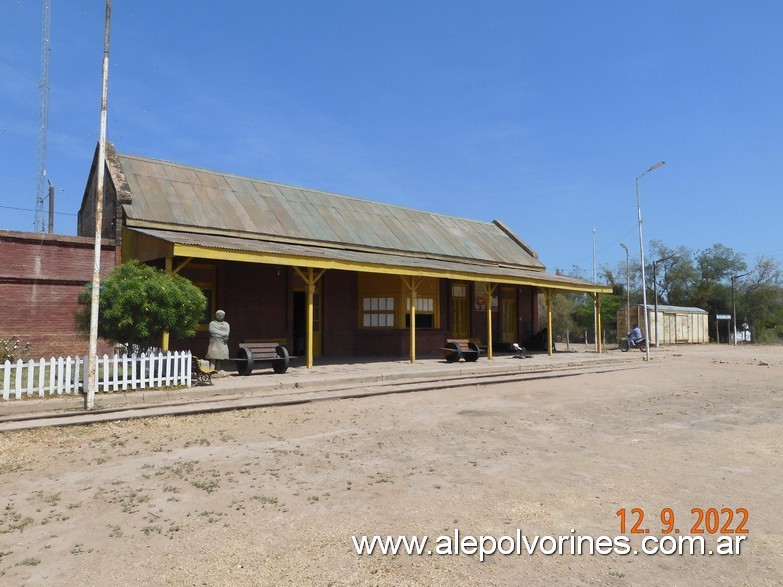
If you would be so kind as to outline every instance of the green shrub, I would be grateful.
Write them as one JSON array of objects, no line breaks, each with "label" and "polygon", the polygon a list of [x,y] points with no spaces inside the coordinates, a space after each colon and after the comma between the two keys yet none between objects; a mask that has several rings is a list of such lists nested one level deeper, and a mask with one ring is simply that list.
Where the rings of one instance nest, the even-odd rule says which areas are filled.
[{"label": "green shrub", "polygon": [[[169,275],[161,270],[134,260],[116,267],[114,271],[102,281],[99,302],[98,336],[114,344],[122,344],[144,350],[159,345],[163,332],[169,332],[174,338],[185,338],[193,336],[204,313],[206,299],[201,290],[188,280],[178,275]],[[91,284],[88,284],[78,300],[81,307],[76,313],[77,326],[82,334],[89,337],[91,305]]]},{"label": "green shrub", "polygon": [[0,338],[0,362],[10,361],[15,362],[30,353],[30,344],[29,342],[20,348],[20,338],[13,336],[6,338]]}]

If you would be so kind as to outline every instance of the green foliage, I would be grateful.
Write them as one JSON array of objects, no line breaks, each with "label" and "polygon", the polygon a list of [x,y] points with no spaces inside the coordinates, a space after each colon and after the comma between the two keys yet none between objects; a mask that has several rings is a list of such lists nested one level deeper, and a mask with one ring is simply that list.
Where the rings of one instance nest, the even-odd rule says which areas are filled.
[{"label": "green foliage", "polygon": [[[714,340],[714,319],[716,314],[733,314],[736,306],[737,328],[742,331],[747,324],[755,342],[777,344],[783,342],[783,267],[779,261],[761,256],[751,268],[745,261],[743,255],[721,244],[716,244],[703,251],[694,252],[683,246],[673,249],[658,241],[651,241],[647,267],[648,303],[654,304],[653,285],[657,291],[660,303],[681,306],[698,307],[707,310],[710,315],[710,333]],[[632,304],[642,303],[642,295],[639,263],[630,265],[630,299]],[[615,285],[614,275],[624,275],[626,263],[622,262],[614,271],[604,268],[605,280]],[[656,264],[655,282],[653,283],[652,261],[666,259]],[[604,305],[607,296],[601,296]]]},{"label": "green foliage", "polygon": [[[567,332],[570,340],[581,340],[585,332],[589,333],[587,338],[593,338],[595,325],[594,301],[590,295],[579,293],[559,293],[553,297],[553,333],[556,338],[565,339]],[[605,294],[601,296],[601,312],[602,332],[606,333],[606,340],[614,340],[616,329],[616,316],[618,308],[625,303],[625,291],[623,286],[616,284],[614,275],[609,270],[603,270],[603,279],[613,285],[613,294]],[[573,268],[570,276],[584,279],[577,268]],[[555,271],[559,274],[565,274],[560,271]]]},{"label": "green foliage", "polygon": [[751,274],[744,280],[736,284],[736,295],[737,318],[739,324],[747,323],[751,328],[756,342],[771,344],[780,344],[783,340],[783,268],[776,262],[767,258],[760,258]]},{"label": "green foliage", "polygon": [[20,348],[20,339],[14,336],[6,338],[0,338],[0,362],[10,361],[15,362],[30,353],[30,346],[29,342]]},{"label": "green foliage", "polygon": [[[98,336],[110,342],[137,346],[145,350],[159,344],[162,333],[168,331],[174,338],[185,338],[193,336],[204,311],[206,300],[201,290],[186,279],[176,275],[168,275],[163,271],[134,260],[119,266],[106,278],[102,281],[99,302]],[[79,297],[80,308],[75,315],[79,329],[85,336],[89,336],[91,304],[91,284]]]}]

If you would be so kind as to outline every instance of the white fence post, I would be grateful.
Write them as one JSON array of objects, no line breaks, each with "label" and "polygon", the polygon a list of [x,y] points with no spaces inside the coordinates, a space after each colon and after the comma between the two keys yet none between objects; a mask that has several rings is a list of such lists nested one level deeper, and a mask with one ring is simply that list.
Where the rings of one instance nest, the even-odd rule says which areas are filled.
[{"label": "white fence post", "polygon": [[26,389],[28,397],[32,396],[33,391],[34,387],[34,383],[35,379],[34,380],[35,362],[31,360],[27,365],[27,389]]},{"label": "white fence post", "polygon": [[[109,387],[111,375],[111,371],[109,365],[109,359],[108,355],[104,354],[101,361],[103,368],[102,376],[97,379],[102,382],[103,386],[103,392],[109,392]],[[100,389],[100,385],[97,385],[98,389]]]},{"label": "white fence post", "polygon": [[4,364],[2,365],[3,369],[3,386],[2,388],[3,400],[9,400],[10,395],[11,367],[11,363],[9,360],[5,360]]},{"label": "white fence post", "polygon": [[22,382],[23,362],[20,358],[16,364],[16,371],[15,375],[16,391],[15,395],[16,399],[21,399],[22,395]]}]

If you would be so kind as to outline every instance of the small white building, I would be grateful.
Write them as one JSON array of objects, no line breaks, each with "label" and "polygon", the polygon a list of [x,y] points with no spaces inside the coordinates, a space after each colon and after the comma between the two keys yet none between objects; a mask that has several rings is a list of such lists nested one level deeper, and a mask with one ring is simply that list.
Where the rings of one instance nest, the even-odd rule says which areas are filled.
[{"label": "small white building", "polygon": [[[683,307],[657,304],[657,313],[654,305],[647,304],[649,327],[651,335],[649,339],[652,344],[709,343],[708,320],[708,311],[694,307]],[[633,304],[629,306],[623,305],[617,311],[617,327],[618,337],[622,337],[631,330],[633,324],[637,324],[644,334],[645,326],[643,304]]]}]

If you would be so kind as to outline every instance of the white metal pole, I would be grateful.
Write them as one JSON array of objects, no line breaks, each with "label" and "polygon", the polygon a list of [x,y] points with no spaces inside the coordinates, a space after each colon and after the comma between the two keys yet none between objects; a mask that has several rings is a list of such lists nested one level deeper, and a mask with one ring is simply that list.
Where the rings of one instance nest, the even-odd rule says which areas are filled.
[{"label": "white metal pole", "polygon": [[[597,352],[599,348],[598,337],[599,336],[598,329],[597,302],[594,297],[594,322],[595,344],[595,349]],[[593,282],[597,284],[596,250],[596,230],[594,227],[593,230]]]},{"label": "white metal pole", "polygon": [[661,161],[653,166],[636,178],[636,193],[637,199],[638,221],[640,249],[642,286],[643,292],[643,306],[646,342],[645,346],[646,352],[646,360],[650,361],[650,343],[649,324],[646,289],[645,264],[644,257],[644,245],[642,225],[643,223],[640,202],[640,198],[639,179],[651,171],[663,165],[665,162]]},{"label": "white metal pole", "polygon": [[104,53],[102,69],[102,92],[100,122],[100,132],[98,153],[96,185],[95,222],[94,266],[92,283],[89,348],[89,364],[87,388],[85,392],[85,409],[93,409],[97,382],[97,341],[99,310],[102,221],[103,209],[105,152],[107,116],[108,76],[110,29],[111,0],[106,0]]}]

